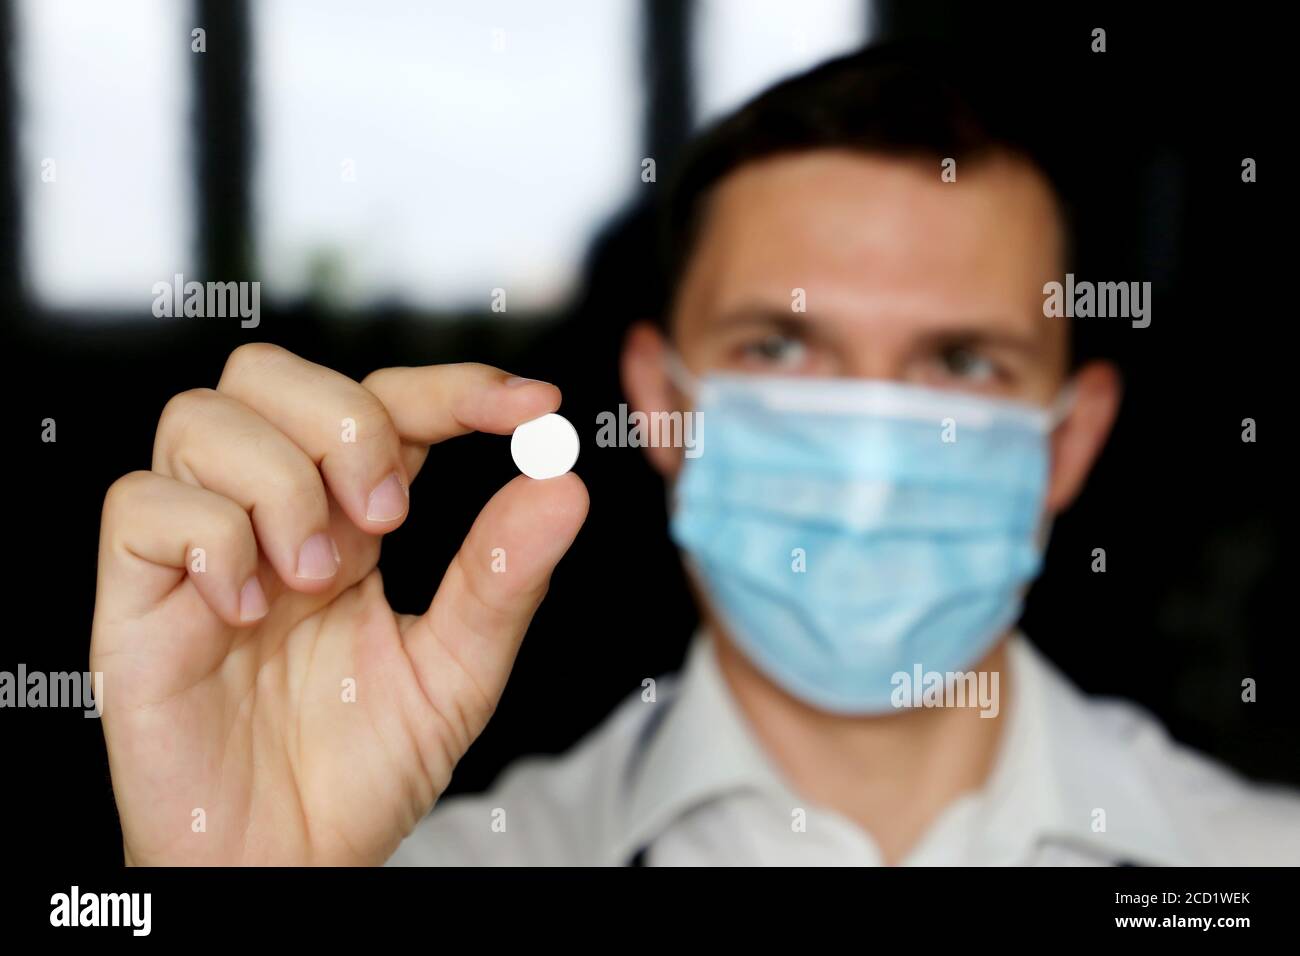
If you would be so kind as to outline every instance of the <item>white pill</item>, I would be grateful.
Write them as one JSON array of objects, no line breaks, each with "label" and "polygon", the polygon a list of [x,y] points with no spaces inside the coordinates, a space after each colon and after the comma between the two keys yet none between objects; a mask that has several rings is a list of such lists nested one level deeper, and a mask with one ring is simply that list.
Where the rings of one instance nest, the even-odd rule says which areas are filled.
[{"label": "white pill", "polygon": [[516,465],[525,475],[535,479],[547,479],[566,474],[577,460],[579,449],[579,439],[576,429],[567,419],[557,413],[549,413],[539,418],[523,423],[514,430],[511,443],[511,453]]}]

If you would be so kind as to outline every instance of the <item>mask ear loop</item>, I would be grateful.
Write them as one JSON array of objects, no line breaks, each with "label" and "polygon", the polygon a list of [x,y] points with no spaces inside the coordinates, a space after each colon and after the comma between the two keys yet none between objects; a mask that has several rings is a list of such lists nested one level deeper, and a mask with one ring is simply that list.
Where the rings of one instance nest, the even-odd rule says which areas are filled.
[{"label": "mask ear loop", "polygon": [[1072,379],[1063,386],[1049,408],[1048,419],[1048,433],[1056,430],[1072,412],[1076,403],[1078,395],[1075,383]]},{"label": "mask ear loop", "polygon": [[693,400],[696,396],[698,381],[685,365],[677,351],[670,346],[665,346],[664,366],[669,379],[682,394]]},{"label": "mask ear loop", "polygon": [[[1058,428],[1073,410],[1077,400],[1077,388],[1074,381],[1070,380],[1060,390],[1048,410],[1048,424],[1047,431],[1049,435]],[[1035,533],[1035,540],[1040,553],[1045,553],[1055,519],[1053,515],[1048,514],[1039,524]]]},{"label": "mask ear loop", "polygon": [[[684,396],[693,401],[696,399],[698,380],[685,365],[677,351],[671,346],[665,346],[664,363],[665,372],[672,383]],[[667,512],[670,518],[677,512],[677,481],[670,480],[665,483],[665,500]]]}]

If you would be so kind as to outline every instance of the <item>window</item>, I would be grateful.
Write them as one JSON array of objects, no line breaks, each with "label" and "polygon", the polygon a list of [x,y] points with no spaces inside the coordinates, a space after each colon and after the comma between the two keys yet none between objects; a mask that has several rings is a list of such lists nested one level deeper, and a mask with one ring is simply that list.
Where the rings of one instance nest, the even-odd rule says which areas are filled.
[{"label": "window", "polygon": [[389,0],[282,0],[254,4],[256,131],[256,233],[264,295],[290,297],[318,290],[351,304],[390,300],[425,308],[487,310],[495,287],[505,289],[510,313],[556,306],[570,290],[593,232],[640,187],[642,100],[638,0],[505,0],[468,4],[415,4]]},{"label": "window", "polygon": [[[243,0],[249,12],[253,95],[248,102],[217,102],[218,120],[251,119],[254,166],[230,172],[250,182],[254,272],[267,304],[318,295],[347,310],[391,304],[428,312],[486,312],[504,288],[510,314],[552,311],[571,294],[595,232],[642,192],[651,74],[669,91],[667,112],[685,113],[687,94],[697,106],[697,123],[731,108],[773,80],[861,43],[868,33],[868,0],[698,0],[689,6],[685,59],[674,31],[646,35],[646,17],[657,15],[655,0],[450,0],[431,4],[418,0]],[[207,282],[232,277],[198,275],[196,163],[219,143],[193,128],[191,87],[203,64],[190,45],[202,5],[181,0],[0,0],[13,4],[17,56],[11,63],[19,101],[18,198],[23,207],[20,261],[35,305],[77,314],[150,314],[154,284],[178,273]],[[646,53],[689,76],[646,72]],[[673,157],[655,156],[661,182]]]},{"label": "window", "polygon": [[692,53],[697,125],[704,124],[733,109],[772,83],[865,43],[869,33],[868,3],[860,0],[697,0],[692,37]]},{"label": "window", "polygon": [[97,0],[18,0],[14,6],[19,106],[19,200],[24,204],[23,267],[28,285],[41,305],[57,308],[151,307],[153,284],[192,269],[192,184],[189,171],[188,82],[190,46],[188,5],[171,0],[136,0],[110,4]]}]

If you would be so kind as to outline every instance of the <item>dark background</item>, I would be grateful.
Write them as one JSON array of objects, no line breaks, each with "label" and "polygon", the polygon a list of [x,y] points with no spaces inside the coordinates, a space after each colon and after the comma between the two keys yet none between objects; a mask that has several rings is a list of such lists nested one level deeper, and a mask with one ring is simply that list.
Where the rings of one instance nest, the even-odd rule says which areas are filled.
[{"label": "dark background", "polygon": [[[1297,666],[1294,623],[1285,612],[1283,481],[1290,487],[1281,387],[1293,380],[1288,258],[1295,239],[1274,224],[1290,191],[1277,131],[1293,112],[1282,96],[1283,32],[1270,7],[1169,8],[1143,13],[1068,8],[1022,16],[977,5],[889,2],[873,5],[878,34],[950,36],[1007,64],[1030,52],[1055,68],[1027,65],[1023,82],[1061,84],[1060,111],[1045,118],[1080,151],[1081,278],[1153,281],[1153,324],[1140,330],[1118,320],[1090,329],[1089,348],[1119,361],[1128,387],[1117,430],[1081,500],[1056,525],[1044,576],[1032,591],[1023,626],[1085,690],[1134,698],[1157,714],[1176,736],[1257,778],[1300,783],[1299,721],[1290,697]],[[100,504],[114,478],[149,464],[153,429],[169,395],[216,382],[228,352],[251,339],[271,341],[358,379],[376,367],[474,359],[561,385],[565,414],[590,436],[597,412],[619,406],[616,353],[628,320],[655,314],[662,293],[649,263],[647,217],[641,207],[618,214],[592,245],[585,289],[570,309],[526,323],[493,321],[491,314],[431,316],[394,305],[341,315],[306,303],[263,307],[260,328],[242,331],[237,322],[152,318],[146,298],[136,314],[112,314],[90,324],[42,309],[28,296],[20,266],[24,193],[33,173],[18,168],[13,9],[0,1],[0,300],[3,304],[6,411],[17,428],[7,461],[6,634],[0,645],[0,670],[83,670],[88,657]],[[695,619],[666,530],[662,487],[635,449],[598,449],[588,440],[576,469],[592,492],[591,517],[555,576],[495,718],[457,769],[452,791],[480,789],[520,753],[563,751],[643,680],[677,666]],[[121,850],[100,726],[73,710],[2,711],[6,843],[13,849],[115,862]],[[203,277],[259,278],[250,233],[249,17],[243,0],[199,0],[210,51],[194,77],[194,151]],[[386,543],[381,566],[395,608],[420,611],[479,508],[514,472],[505,437],[470,436],[437,448],[414,487],[411,517]],[[660,183],[691,127],[690,0],[646,0],[644,155],[657,157]],[[1092,27],[1107,28],[1108,52],[1088,52]],[[1257,159],[1260,182],[1242,184],[1241,160]],[[57,420],[58,443],[40,442],[40,421]],[[1241,703],[1241,680],[1258,681],[1258,703]],[[1094,547],[1107,549],[1107,573],[1089,571]],[[1239,439],[1246,416],[1258,421],[1258,443]]]}]

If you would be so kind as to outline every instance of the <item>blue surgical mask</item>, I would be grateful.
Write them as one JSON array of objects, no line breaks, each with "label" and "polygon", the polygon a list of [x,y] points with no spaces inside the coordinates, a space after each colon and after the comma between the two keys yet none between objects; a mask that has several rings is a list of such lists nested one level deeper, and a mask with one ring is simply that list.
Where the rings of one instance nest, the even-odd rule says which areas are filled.
[{"label": "blue surgical mask", "polygon": [[896,674],[922,670],[945,672],[973,667],[1018,618],[1027,585],[1039,572],[1046,531],[1042,516],[1049,466],[1048,438],[1065,410],[1066,397],[1052,410],[1022,403],[882,381],[713,374],[695,382],[674,357],[675,376],[707,426],[709,442],[700,456],[686,459],[672,496],[671,532],[730,637],[771,680],[810,705],[835,713],[888,713]]}]

